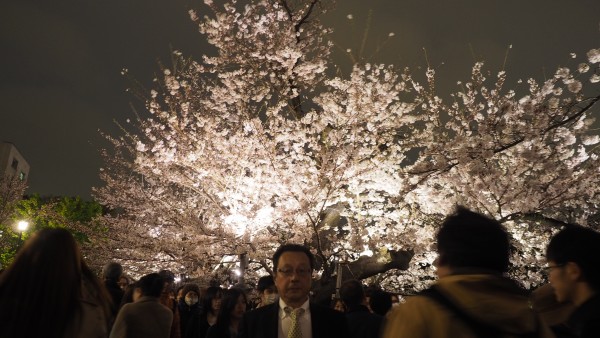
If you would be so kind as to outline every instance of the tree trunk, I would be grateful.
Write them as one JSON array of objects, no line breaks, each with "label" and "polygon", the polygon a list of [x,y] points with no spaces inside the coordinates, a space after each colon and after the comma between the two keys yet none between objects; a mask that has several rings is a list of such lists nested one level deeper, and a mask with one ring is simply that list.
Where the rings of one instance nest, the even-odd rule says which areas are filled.
[{"label": "tree trunk", "polygon": [[[384,253],[380,253],[372,256],[362,256],[355,261],[343,265],[342,272],[342,282],[347,280],[354,279],[361,280],[392,269],[408,270],[410,260],[414,255],[413,250],[399,250],[401,251],[392,250]],[[332,297],[335,293],[336,282],[336,278],[323,278],[324,281],[318,280],[313,283],[314,301],[322,305],[329,306]]]}]

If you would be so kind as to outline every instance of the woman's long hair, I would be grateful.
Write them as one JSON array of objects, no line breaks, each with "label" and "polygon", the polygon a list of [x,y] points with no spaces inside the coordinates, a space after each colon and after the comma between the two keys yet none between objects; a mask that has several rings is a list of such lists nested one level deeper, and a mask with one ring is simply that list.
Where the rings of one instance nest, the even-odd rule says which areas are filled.
[{"label": "woman's long hair", "polygon": [[215,328],[219,334],[219,337],[224,337],[229,336],[229,329],[231,321],[231,314],[237,304],[239,297],[243,296],[245,302],[247,303],[247,299],[246,295],[242,289],[236,288],[231,288],[223,291],[223,296],[221,302],[221,307],[218,314],[216,323]]},{"label": "woman's long hair", "polygon": [[212,313],[214,316],[218,315],[217,313],[213,313],[212,304],[213,299],[222,297],[223,290],[221,287],[214,286],[208,287],[202,299],[202,312],[201,314],[202,318],[207,319],[208,313]]},{"label": "woman's long hair", "polygon": [[0,317],[4,321],[0,328],[0,337],[63,337],[73,328],[81,311],[80,300],[82,293],[82,280],[84,276],[95,289],[97,296],[102,297],[102,290],[97,279],[90,270],[83,262],[79,248],[73,237],[67,230],[59,228],[47,228],[39,231],[23,246],[13,262],[0,276]]}]

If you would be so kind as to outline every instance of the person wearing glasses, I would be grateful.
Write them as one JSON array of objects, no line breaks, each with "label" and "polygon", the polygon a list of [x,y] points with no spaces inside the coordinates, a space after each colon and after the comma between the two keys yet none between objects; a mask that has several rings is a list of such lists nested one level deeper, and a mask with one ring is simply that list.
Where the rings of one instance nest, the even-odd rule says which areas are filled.
[{"label": "person wearing glasses", "polygon": [[344,314],[329,308],[312,303],[309,298],[312,281],[312,273],[314,269],[314,256],[307,247],[296,244],[285,244],[278,248],[273,256],[273,262],[275,274],[274,278],[276,287],[279,292],[279,301],[246,313],[242,321],[239,337],[244,338],[345,338],[349,336],[347,324]]},{"label": "person wearing glasses", "polygon": [[600,337],[600,233],[591,229],[575,225],[569,225],[559,232],[551,239],[546,252],[548,278],[556,296],[558,302],[571,302],[575,308],[564,326],[570,333],[564,336],[585,338]]},{"label": "person wearing glasses", "polygon": [[439,338],[512,337],[553,337],[552,333],[529,306],[528,292],[520,287],[517,283],[506,276],[509,267],[510,247],[509,235],[500,223],[493,219],[471,211],[463,207],[459,208],[444,220],[436,236],[437,242],[438,259],[435,263],[439,280],[430,288],[415,296],[408,298],[406,302],[395,307],[387,318],[383,337]]}]

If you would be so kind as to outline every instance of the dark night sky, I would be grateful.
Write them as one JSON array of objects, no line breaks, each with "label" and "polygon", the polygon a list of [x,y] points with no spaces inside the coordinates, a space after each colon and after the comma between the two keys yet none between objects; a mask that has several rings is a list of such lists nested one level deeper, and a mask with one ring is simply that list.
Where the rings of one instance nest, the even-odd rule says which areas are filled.
[{"label": "dark night sky", "polygon": [[[122,122],[133,115],[129,103],[138,101],[125,91],[129,83],[119,74],[124,67],[143,84],[150,85],[159,59],[168,64],[170,47],[196,57],[211,52],[186,13],[189,8],[202,8],[198,0],[4,0],[0,4],[0,63],[2,67],[0,78],[0,139],[14,143],[31,165],[29,192],[45,195],[77,195],[88,198],[92,186],[99,185],[98,171],[102,164],[98,149],[108,146],[98,131],[118,134],[114,121]],[[364,55],[369,56],[377,45],[392,31],[395,35],[371,61],[390,63],[415,69],[426,65],[423,48],[427,50],[429,64],[436,67],[442,92],[449,91],[457,80],[465,80],[475,59],[486,58],[488,68],[495,73],[502,65],[507,47],[512,44],[506,68],[509,73],[509,85],[519,78],[551,76],[556,66],[575,66],[568,53],[574,52],[581,56],[589,49],[600,47],[600,0],[338,0],[337,9],[325,17],[325,23],[335,29],[333,38],[337,45],[335,56],[345,71],[351,66],[343,51],[349,48],[356,54],[366,28],[368,13],[372,9],[372,20]]]}]

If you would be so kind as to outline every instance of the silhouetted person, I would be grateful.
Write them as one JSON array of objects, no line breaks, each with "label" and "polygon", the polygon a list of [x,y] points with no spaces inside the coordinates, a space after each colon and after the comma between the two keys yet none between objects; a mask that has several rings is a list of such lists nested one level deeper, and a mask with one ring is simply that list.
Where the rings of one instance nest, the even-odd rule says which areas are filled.
[{"label": "silhouetted person", "polygon": [[377,314],[371,313],[366,305],[366,299],[363,285],[357,280],[350,280],[343,283],[339,291],[340,297],[346,308],[346,316],[348,324],[350,338],[376,338],[380,336],[383,317]]},{"label": "silhouetted person", "polygon": [[387,320],[384,337],[389,338],[401,337],[422,338],[485,337],[512,337],[520,335],[528,335],[534,337],[552,337],[552,333],[541,321],[536,313],[530,308],[528,293],[515,282],[503,276],[509,266],[510,246],[509,235],[500,223],[492,219],[459,207],[456,212],[445,219],[437,234],[437,248],[439,256],[436,263],[439,280],[433,287],[416,296],[408,298],[406,302],[394,308]]},{"label": "silhouetted person", "polygon": [[113,316],[115,318],[119,309],[121,303],[124,295],[124,291],[119,284],[120,279],[123,273],[123,269],[120,263],[114,262],[110,262],[103,267],[102,273],[104,285],[111,297],[112,303],[111,307]]},{"label": "silhouetted person", "polygon": [[383,290],[377,288],[373,288],[370,292],[369,302],[369,306],[373,313],[377,314],[381,316],[385,317],[392,307],[392,302],[391,297],[389,293]]},{"label": "silhouetted person", "polygon": [[574,337],[600,337],[600,233],[589,228],[572,225],[565,228],[556,234],[551,240],[548,246],[546,255],[549,280],[554,290],[558,302],[571,301],[576,309],[570,316],[565,326]]}]

